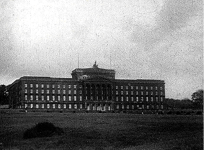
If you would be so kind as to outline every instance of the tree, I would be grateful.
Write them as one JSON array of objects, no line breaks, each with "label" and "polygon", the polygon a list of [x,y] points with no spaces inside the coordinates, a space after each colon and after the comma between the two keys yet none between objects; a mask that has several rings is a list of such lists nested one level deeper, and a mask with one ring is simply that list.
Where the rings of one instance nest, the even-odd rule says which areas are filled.
[{"label": "tree", "polygon": [[194,106],[194,108],[199,109],[203,109],[203,90],[201,89],[199,90],[198,90],[192,94],[192,99]]},{"label": "tree", "polygon": [[3,105],[8,104],[8,98],[7,89],[5,85],[0,85],[0,105]]}]

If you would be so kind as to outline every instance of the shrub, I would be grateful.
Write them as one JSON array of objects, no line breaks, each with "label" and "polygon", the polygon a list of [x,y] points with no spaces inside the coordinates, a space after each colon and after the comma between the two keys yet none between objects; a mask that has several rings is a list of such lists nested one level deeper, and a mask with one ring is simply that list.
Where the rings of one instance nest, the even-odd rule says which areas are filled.
[{"label": "shrub", "polygon": [[63,131],[61,128],[57,127],[55,127],[52,123],[46,122],[41,122],[43,123],[39,123],[35,126],[31,128],[26,130],[24,133],[23,138],[26,139],[32,138],[43,137],[49,137],[54,135],[55,134],[60,135],[64,132]]}]

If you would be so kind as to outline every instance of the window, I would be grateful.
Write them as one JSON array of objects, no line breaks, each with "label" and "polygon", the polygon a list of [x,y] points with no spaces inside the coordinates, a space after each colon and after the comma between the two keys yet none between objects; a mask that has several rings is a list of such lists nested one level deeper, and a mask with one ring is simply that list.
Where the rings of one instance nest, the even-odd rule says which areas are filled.
[{"label": "window", "polygon": [[124,105],[122,105],[122,109],[124,109]]},{"label": "window", "polygon": [[27,93],[27,89],[25,89],[25,93]]},{"label": "window", "polygon": [[123,91],[121,91],[121,95],[123,95]]},{"label": "window", "polygon": [[121,101],[123,101],[123,97],[121,97]]},{"label": "window", "polygon": [[149,99],[148,98],[147,96],[146,99],[147,103]]},{"label": "window", "polygon": [[77,104],[74,104],[74,109],[77,109]]},{"label": "window", "polygon": [[126,95],[128,95],[128,91],[126,91]]},{"label": "window", "polygon": [[141,90],[143,90],[143,86],[141,86]]},{"label": "window", "polygon": [[68,96],[69,101],[71,101],[71,96]]},{"label": "window", "polygon": [[49,96],[47,96],[47,101],[49,101]]},{"label": "window", "polygon": [[60,94],[60,90],[58,90],[58,94]]},{"label": "window", "polygon": [[58,105],[58,109],[61,109],[61,105],[59,103]]},{"label": "window", "polygon": [[65,88],[65,85],[63,85],[63,88]]},{"label": "window", "polygon": [[118,96],[116,96],[116,101],[118,101]]},{"label": "window", "polygon": [[67,91],[63,90],[63,94],[66,94],[66,92]]},{"label": "window", "polygon": [[163,109],[163,105],[161,105],[161,109]]},{"label": "window", "polygon": [[52,96],[52,100],[55,101],[55,96]]},{"label": "window", "polygon": [[116,95],[118,95],[118,91],[116,91]]},{"label": "window", "polygon": [[68,93],[71,94],[71,90],[69,90]]},{"label": "window", "polygon": [[133,91],[131,91],[131,95],[133,95]]},{"label": "window", "polygon": [[136,99],[137,103],[139,99],[137,96]]},{"label": "window", "polygon": [[49,84],[48,83],[47,88],[49,88]]},{"label": "window", "polygon": [[158,102],[158,97],[156,97],[156,102]]},{"label": "window", "polygon": [[33,93],[33,89],[32,90],[31,88],[30,93]]},{"label": "window", "polygon": [[148,86],[146,86],[146,90],[148,90]]},{"label": "window", "polygon": [[163,95],[163,92],[162,92],[159,94]]},{"label": "window", "polygon": [[116,109],[119,109],[119,105],[118,106],[117,104]]},{"label": "window", "polygon": [[52,88],[55,88],[55,85],[52,85]]},{"label": "window", "polygon": [[25,100],[27,100],[27,95],[25,95]]},{"label": "window", "polygon": [[133,86],[131,86],[131,89],[133,89]]},{"label": "window", "polygon": [[43,85],[42,83],[41,88],[44,88],[44,84]]},{"label": "window", "polygon": [[153,95],[153,92],[151,90],[151,95]]},{"label": "window", "polygon": [[71,88],[71,85],[68,85],[69,88]]},{"label": "window", "polygon": [[60,88],[60,85],[58,85],[58,88]]},{"label": "window", "polygon": [[50,104],[47,104],[47,108],[50,108]]},{"label": "window", "polygon": [[81,110],[83,105],[81,104],[80,104],[80,108]]},{"label": "window", "polygon": [[131,101],[133,101],[133,97],[131,97]]},{"label": "window", "polygon": [[129,109],[129,105],[127,105],[127,109]]},{"label": "window", "polygon": [[63,101],[67,100],[66,99],[65,95],[64,97],[63,95]]},{"label": "window", "polygon": [[39,107],[39,105],[37,103],[36,106],[37,110]]},{"label": "window", "polygon": [[160,91],[161,90],[164,88],[160,87]]},{"label": "window", "polygon": [[36,100],[38,100],[38,95],[36,95]]},{"label": "window", "polygon": [[[80,96],[80,101],[82,101],[82,96]],[[98,95],[97,98],[98,100]]]},{"label": "window", "polygon": [[147,109],[149,109],[149,105],[147,105]]},{"label": "window", "polygon": [[58,101],[60,101],[60,96],[58,96]]},{"label": "window", "polygon": [[163,102],[163,97],[161,97],[161,102]]},{"label": "window", "polygon": [[42,101],[44,101],[44,96],[41,96]]},{"label": "window", "polygon": [[55,90],[52,90],[52,94],[55,94]]},{"label": "window", "polygon": [[33,104],[29,105],[32,107],[30,108],[33,108]]},{"label": "window", "polygon": [[25,88],[27,88],[27,84],[24,84]]},{"label": "window", "polygon": [[30,100],[33,100],[33,95],[31,95],[30,98]]},{"label": "window", "polygon": [[156,92],[156,95],[158,95],[158,92]]},{"label": "window", "polygon": [[155,90],[157,90],[158,89],[156,85]]},{"label": "window", "polygon": [[36,93],[38,93],[38,89],[36,89]]},{"label": "window", "polygon": [[44,109],[44,105],[43,103],[41,107]]},{"label": "window", "polygon": [[[82,94],[82,90],[79,90],[79,94]],[[98,91],[95,92],[98,94]]]},{"label": "window", "polygon": [[64,104],[64,108],[66,109],[66,104]]},{"label": "window", "polygon": [[148,95],[148,91],[146,91],[146,95]]},{"label": "window", "polygon": [[141,99],[142,103],[144,99],[143,98],[142,96]]},{"label": "window", "polygon": [[69,109],[73,108],[72,107],[70,103],[69,105]]},{"label": "window", "polygon": [[74,88],[76,88],[76,85],[74,85]]},{"label": "window", "polygon": [[141,95],[143,95],[143,91],[141,91]]},{"label": "window", "polygon": [[118,86],[116,86],[116,89],[118,89]]},{"label": "window", "polygon": [[55,104],[53,104],[53,109],[55,109]]},{"label": "window", "polygon": [[33,88],[33,84],[30,84],[30,88]]},{"label": "window", "polygon": [[126,101],[128,101],[128,97],[126,97]]},{"label": "window", "polygon": [[123,86],[121,86],[121,89],[123,89]]},{"label": "window", "polygon": [[138,89],[138,86],[136,86],[136,89]]},{"label": "window", "polygon": [[151,97],[151,101],[153,102],[153,97]]},{"label": "window", "polygon": [[76,94],[76,90],[74,90],[74,94]]},{"label": "window", "polygon": [[49,94],[49,90],[47,90],[47,94]]},{"label": "window", "polygon": [[138,91],[136,91],[136,95],[138,95]]},{"label": "window", "polygon": [[41,90],[41,93],[44,93],[44,90]]},{"label": "window", "polygon": [[128,86],[126,86],[126,89],[128,89]]},{"label": "window", "polygon": [[132,105],[132,109],[134,109],[134,105]]}]

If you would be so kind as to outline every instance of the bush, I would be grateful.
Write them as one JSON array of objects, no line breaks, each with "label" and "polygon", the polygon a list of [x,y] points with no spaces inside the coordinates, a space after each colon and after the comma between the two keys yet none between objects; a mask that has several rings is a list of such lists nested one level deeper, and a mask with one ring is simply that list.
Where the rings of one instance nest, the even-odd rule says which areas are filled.
[{"label": "bush", "polygon": [[43,137],[49,137],[54,135],[55,134],[60,135],[64,132],[63,131],[61,128],[57,127],[55,127],[52,123],[46,122],[41,122],[43,123],[39,123],[35,126],[31,128],[26,130],[24,133],[23,138],[26,139],[32,138]]}]

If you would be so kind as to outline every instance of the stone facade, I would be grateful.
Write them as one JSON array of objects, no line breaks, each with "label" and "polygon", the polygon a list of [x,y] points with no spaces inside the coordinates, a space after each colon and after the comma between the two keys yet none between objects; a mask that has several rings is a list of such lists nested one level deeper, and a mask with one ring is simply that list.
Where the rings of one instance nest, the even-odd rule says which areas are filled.
[{"label": "stone facade", "polygon": [[140,80],[142,79],[135,80],[115,79],[115,71],[110,69],[106,69],[98,68],[96,62],[92,68],[76,69],[72,71],[72,78],[61,78],[39,77],[34,77],[28,76],[22,77],[14,82],[8,86],[10,108],[19,108],[26,109],[29,111],[79,111],[102,112],[126,112],[149,113],[157,113],[165,110],[165,85],[164,81],[160,80]]}]

